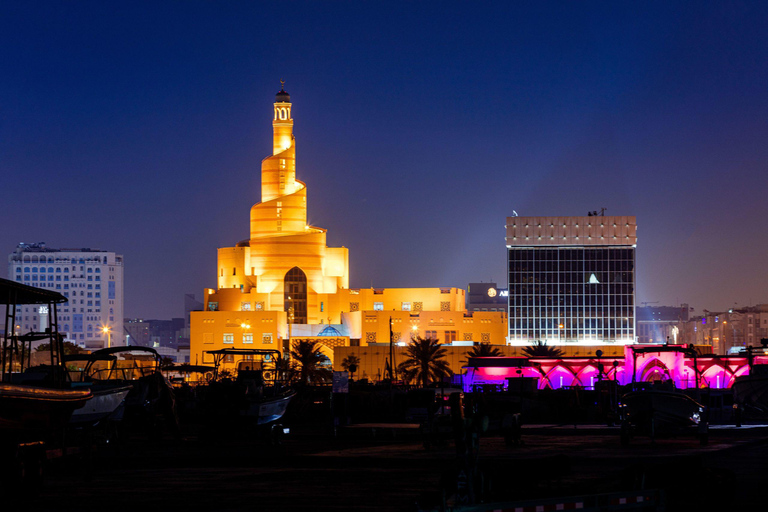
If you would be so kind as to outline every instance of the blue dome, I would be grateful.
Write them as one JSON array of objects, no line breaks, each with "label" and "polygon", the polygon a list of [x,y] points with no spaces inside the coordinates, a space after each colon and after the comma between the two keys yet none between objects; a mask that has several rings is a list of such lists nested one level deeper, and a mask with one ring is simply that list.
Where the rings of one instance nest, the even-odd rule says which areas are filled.
[{"label": "blue dome", "polygon": [[338,337],[343,335],[337,329],[329,325],[329,326],[325,327],[318,335],[319,336]]}]

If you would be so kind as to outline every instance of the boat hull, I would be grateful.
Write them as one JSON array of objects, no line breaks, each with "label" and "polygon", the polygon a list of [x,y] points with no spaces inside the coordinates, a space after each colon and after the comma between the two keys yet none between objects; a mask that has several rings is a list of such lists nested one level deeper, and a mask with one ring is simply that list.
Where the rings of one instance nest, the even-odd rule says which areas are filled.
[{"label": "boat hull", "polygon": [[242,412],[242,415],[255,420],[257,425],[264,425],[272,423],[283,417],[291,400],[295,395],[295,391],[290,391],[272,398],[266,398],[249,403],[248,407]]},{"label": "boat hull", "polygon": [[70,419],[70,424],[75,425],[92,425],[106,419],[120,419],[123,405],[126,397],[132,389],[132,385],[119,385],[117,386],[99,388],[97,387],[93,389],[93,397],[82,407],[74,411]]},{"label": "boat hull", "polygon": [[70,418],[74,411],[84,406],[93,396],[92,391],[85,389],[54,389],[35,386],[4,384],[0,384],[0,427],[4,430],[23,430],[27,431],[56,429],[64,427]]}]

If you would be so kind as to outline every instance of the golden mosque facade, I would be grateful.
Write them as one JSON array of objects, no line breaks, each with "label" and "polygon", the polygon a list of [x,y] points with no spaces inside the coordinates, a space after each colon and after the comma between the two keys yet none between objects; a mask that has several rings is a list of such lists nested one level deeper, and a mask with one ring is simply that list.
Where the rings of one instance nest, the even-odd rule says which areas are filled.
[{"label": "golden mosque facade", "polygon": [[273,104],[273,153],[261,162],[261,201],[250,209],[250,237],[232,247],[218,248],[217,288],[204,291],[204,311],[191,313],[190,362],[209,365],[213,360],[207,351],[229,348],[277,349],[284,353],[297,338],[319,340],[323,351],[338,367],[342,357],[352,351],[362,358],[360,376],[375,379],[382,373],[390,342],[390,330],[399,355],[412,336],[434,337],[452,348],[448,354],[454,371],[460,371],[461,360],[471,344],[482,342],[504,346],[507,334],[506,312],[496,311],[468,313],[465,306],[465,290],[460,288],[349,288],[349,250],[344,247],[327,247],[325,229],[307,224],[307,185],[297,178],[296,142],[294,135],[290,96],[282,88]]}]

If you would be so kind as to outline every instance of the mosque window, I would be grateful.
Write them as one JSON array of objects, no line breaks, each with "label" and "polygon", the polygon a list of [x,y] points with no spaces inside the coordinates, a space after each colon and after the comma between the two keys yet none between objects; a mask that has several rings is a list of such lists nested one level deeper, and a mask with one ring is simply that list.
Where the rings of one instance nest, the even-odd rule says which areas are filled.
[{"label": "mosque window", "polygon": [[223,343],[228,344],[234,344],[234,334],[232,333],[224,333],[223,336]]},{"label": "mosque window", "polygon": [[401,310],[404,311],[411,311],[411,302],[402,302],[401,305]]},{"label": "mosque window", "polygon": [[452,343],[456,341],[457,337],[457,332],[454,330],[450,331],[445,331],[444,342],[445,343]]},{"label": "mosque window", "polygon": [[272,344],[273,340],[272,333],[263,333],[262,336],[262,343],[265,344]]},{"label": "mosque window", "polygon": [[251,303],[249,302],[242,302],[241,305],[241,311],[251,311]]},{"label": "mosque window", "polygon": [[441,311],[450,311],[450,302],[448,301],[442,301],[441,304]]},{"label": "mosque window", "polygon": [[383,302],[374,302],[374,308],[373,306],[374,311],[383,311]]},{"label": "mosque window", "polygon": [[217,311],[218,309],[218,302],[209,302],[208,305],[208,310],[211,311]]},{"label": "mosque window", "polygon": [[253,333],[243,333],[243,343],[246,344],[252,344],[253,342]]}]

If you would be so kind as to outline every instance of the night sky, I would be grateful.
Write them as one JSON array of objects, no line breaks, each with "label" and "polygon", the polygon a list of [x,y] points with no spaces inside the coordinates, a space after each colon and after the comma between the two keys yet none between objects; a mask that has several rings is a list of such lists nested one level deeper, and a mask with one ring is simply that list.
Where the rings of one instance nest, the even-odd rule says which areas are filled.
[{"label": "night sky", "polygon": [[350,247],[351,287],[466,287],[468,282],[493,280],[506,287],[504,229],[506,216],[579,215],[605,207],[607,215],[636,215],[638,223],[637,300],[713,310],[768,302],[768,2],[251,2],[41,2],[5,0],[0,5],[0,253],[9,254],[19,242],[45,241],[50,247],[95,247],[119,252],[125,257],[125,317],[164,318],[183,315],[183,293],[196,293],[216,284],[216,250],[248,237],[249,207],[260,200],[260,161],[271,153],[272,103],[283,78],[293,102],[299,178],[309,185],[309,222],[328,229],[328,245]]}]

